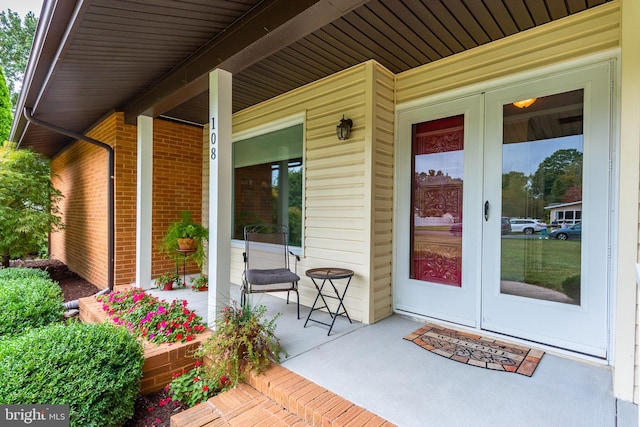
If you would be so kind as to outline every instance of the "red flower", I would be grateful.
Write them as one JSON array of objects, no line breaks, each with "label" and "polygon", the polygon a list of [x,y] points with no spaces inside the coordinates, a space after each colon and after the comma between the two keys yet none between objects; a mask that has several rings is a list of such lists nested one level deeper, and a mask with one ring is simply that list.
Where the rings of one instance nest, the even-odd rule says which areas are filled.
[{"label": "red flower", "polygon": [[209,389],[208,385],[204,385],[202,389],[205,393],[206,392],[210,390]]},{"label": "red flower", "polygon": [[195,364],[194,362],[194,367],[197,367],[202,365],[202,361],[198,360],[196,360]]},{"label": "red flower", "polygon": [[182,334],[180,333],[179,332],[176,336],[176,340],[182,340]]},{"label": "red flower", "polygon": [[186,338],[187,343],[188,342],[193,340],[193,336],[192,335],[188,335]]}]

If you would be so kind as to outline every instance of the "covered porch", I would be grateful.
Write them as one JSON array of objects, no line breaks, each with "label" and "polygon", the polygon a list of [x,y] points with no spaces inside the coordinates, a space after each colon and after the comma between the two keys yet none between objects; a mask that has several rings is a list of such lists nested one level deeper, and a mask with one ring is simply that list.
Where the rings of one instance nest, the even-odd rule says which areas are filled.
[{"label": "covered porch", "polygon": [[[233,165],[232,150],[245,140],[298,126],[303,130],[295,155],[270,159],[269,163],[304,164],[298,244],[302,270],[331,264],[357,272],[346,305],[358,323],[348,327],[339,320],[330,338],[320,324],[305,329],[281,300],[263,296],[272,313],[281,312],[278,334],[289,354],[282,365],[399,425],[599,425],[627,425],[633,404],[618,405],[618,398],[628,402],[638,399],[637,328],[637,297],[634,272],[638,251],[638,229],[638,55],[636,51],[638,5],[630,0],[576,2],[518,1],[509,6],[501,2],[275,0],[242,2],[189,0],[171,7],[151,1],[89,0],[64,3],[47,2],[39,32],[18,109],[26,114],[14,123],[12,138],[53,158],[53,170],[69,203],[63,207],[68,229],[52,237],[52,254],[98,285],[149,285],[154,278],[175,265],[156,250],[164,229],[181,210],[189,209],[211,230],[208,266],[213,290],[193,296],[192,307],[211,317],[229,298],[227,285],[241,277],[243,248],[232,230],[233,170],[262,164]],[[596,364],[568,357],[547,353],[532,379],[453,363],[401,339],[423,323],[397,314],[399,281],[410,276],[396,269],[409,258],[398,251],[408,237],[398,219],[408,222],[411,214],[398,215],[400,205],[410,210],[411,195],[398,192],[407,185],[398,171],[409,171],[410,154],[401,151],[413,122],[403,117],[420,107],[437,108],[443,116],[442,102],[466,97],[480,110],[486,92],[537,81],[534,95],[547,86],[540,79],[607,62],[615,79],[603,81],[607,94],[596,102],[611,97],[610,153],[592,158],[610,158],[607,190],[612,192],[607,214],[591,216],[593,223],[607,217],[607,227],[594,226],[607,260],[605,281],[591,280],[591,288],[601,291],[604,317],[598,322],[606,348]],[[466,263],[472,291],[463,312],[482,329],[481,264]],[[498,234],[483,252],[480,211],[466,217],[465,240],[473,243],[476,262],[496,251]],[[481,206],[482,164],[477,164],[466,182],[475,184],[469,206]],[[104,153],[87,144],[89,136],[115,149],[115,173],[107,171]],[[336,140],[335,123],[345,115],[355,123],[350,141]],[[307,311],[315,294],[310,281],[302,279],[301,300]],[[485,142],[480,131],[468,157],[481,160]],[[437,306],[419,312],[440,319]],[[585,323],[556,321],[553,325],[579,326]],[[440,307],[444,298],[424,298]],[[499,182],[491,195],[498,202]],[[177,290],[164,298],[180,297]]]},{"label": "covered porch", "polygon": [[[408,427],[437,426],[559,426],[630,427],[638,425],[637,405],[614,398],[612,367],[574,359],[547,351],[532,377],[480,368],[452,361],[421,348],[403,337],[424,325],[424,321],[400,315],[394,315],[371,325],[355,322],[351,325],[343,316],[337,320],[329,337],[325,326],[312,323],[303,328],[309,307],[301,307],[301,319],[297,320],[295,305],[270,294],[253,294],[251,304],[267,306],[269,319],[279,313],[276,333],[287,353],[281,365],[398,426]],[[182,289],[169,292],[151,290],[158,298],[185,298],[191,307],[205,317],[207,313],[207,293]],[[239,286],[231,285],[231,297],[239,299]]]}]

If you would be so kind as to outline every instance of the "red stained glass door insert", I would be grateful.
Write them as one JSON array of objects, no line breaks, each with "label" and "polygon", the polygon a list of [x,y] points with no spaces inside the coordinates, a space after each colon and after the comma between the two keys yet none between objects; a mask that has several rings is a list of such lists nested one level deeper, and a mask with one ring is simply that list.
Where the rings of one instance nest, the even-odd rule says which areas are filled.
[{"label": "red stained glass door insert", "polygon": [[458,287],[462,286],[462,225],[464,134],[464,114],[415,124],[412,129],[412,168],[410,224],[410,258],[409,275],[411,279]]}]

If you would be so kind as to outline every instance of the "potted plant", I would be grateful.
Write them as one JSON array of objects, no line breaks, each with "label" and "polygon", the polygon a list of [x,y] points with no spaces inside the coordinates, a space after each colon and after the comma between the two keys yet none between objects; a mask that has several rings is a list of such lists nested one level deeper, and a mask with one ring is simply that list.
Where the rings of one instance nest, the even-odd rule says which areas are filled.
[{"label": "potted plant", "polygon": [[276,321],[280,313],[270,320],[265,319],[267,309],[265,305],[253,306],[247,303],[240,305],[234,300],[232,305],[224,307],[222,311],[222,317],[216,319],[214,333],[199,347],[195,356],[205,358],[208,362],[203,366],[206,379],[225,379],[225,388],[232,388],[240,381],[244,380],[246,373],[251,372],[261,373],[273,362],[278,363],[280,359],[280,352],[286,354],[278,338],[275,334]]},{"label": "potted plant", "polygon": [[208,240],[208,229],[199,224],[194,222],[189,211],[182,211],[180,220],[170,224],[162,241],[162,250],[178,263],[179,257],[184,256],[195,261],[201,269],[205,255],[202,242]]},{"label": "potted plant", "polygon": [[191,286],[194,291],[207,291],[208,289],[208,276],[204,274],[202,274],[199,276],[190,278]]},{"label": "potted plant", "polygon": [[172,290],[174,283],[180,285],[181,281],[179,276],[175,273],[169,272],[165,272],[156,279],[155,283],[157,288],[165,290]]}]

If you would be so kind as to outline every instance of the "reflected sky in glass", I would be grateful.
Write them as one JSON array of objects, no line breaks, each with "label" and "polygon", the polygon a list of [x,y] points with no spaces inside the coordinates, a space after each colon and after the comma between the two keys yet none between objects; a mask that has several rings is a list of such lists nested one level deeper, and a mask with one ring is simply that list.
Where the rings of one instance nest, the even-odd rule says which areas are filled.
[{"label": "reflected sky in glass", "polygon": [[526,142],[506,144],[503,145],[503,173],[513,172],[511,171],[522,172],[526,175],[535,173],[540,164],[548,157],[558,150],[567,149],[575,149],[581,153],[583,150],[583,135],[572,136]]}]

